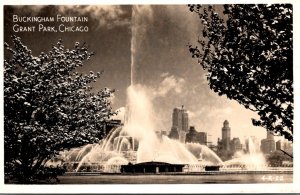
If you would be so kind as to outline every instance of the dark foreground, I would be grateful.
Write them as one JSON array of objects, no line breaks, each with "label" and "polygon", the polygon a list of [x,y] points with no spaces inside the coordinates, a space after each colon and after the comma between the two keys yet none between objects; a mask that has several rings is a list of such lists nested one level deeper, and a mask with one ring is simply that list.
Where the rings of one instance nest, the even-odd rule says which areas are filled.
[{"label": "dark foreground", "polygon": [[64,175],[59,177],[60,183],[58,184],[195,184],[218,183],[225,184],[227,183],[232,184],[239,183],[237,184],[245,183],[243,184],[258,183],[289,183],[293,182],[293,174],[285,173],[273,173],[263,174],[231,174],[209,175],[122,175],[118,174],[94,175]]}]

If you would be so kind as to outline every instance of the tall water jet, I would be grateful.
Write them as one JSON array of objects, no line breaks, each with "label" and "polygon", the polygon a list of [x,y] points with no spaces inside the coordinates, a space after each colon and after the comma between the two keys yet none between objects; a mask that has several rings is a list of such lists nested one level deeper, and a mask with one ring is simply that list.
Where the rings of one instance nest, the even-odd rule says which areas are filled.
[{"label": "tall water jet", "polygon": [[157,136],[155,132],[155,126],[154,113],[152,105],[150,96],[147,92],[147,88],[145,86],[137,85],[133,85],[128,88],[128,100],[127,105],[130,111],[127,122],[124,126],[124,130],[131,136],[137,140],[139,144],[137,152],[137,162],[156,161],[166,162],[171,163],[197,163],[197,159],[188,151],[184,144],[177,142],[179,141],[171,140],[168,137],[164,136],[160,140]]},{"label": "tall water jet", "polygon": [[105,139],[101,141],[98,145],[91,145],[83,147],[77,151],[76,160],[77,165],[76,172],[89,165],[93,166],[96,164],[101,167],[101,170],[107,172],[115,172],[119,165],[130,163],[137,163],[151,161],[157,161],[178,164],[199,164],[197,156],[193,154],[193,150],[200,154],[200,151],[208,164],[222,164],[221,160],[208,148],[198,144],[197,147],[181,143],[179,141],[170,139],[166,136],[157,137],[156,131],[156,121],[155,112],[152,104],[153,98],[153,90],[138,83],[137,74],[136,69],[142,64],[138,64],[139,51],[142,51],[143,39],[145,38],[149,22],[151,23],[152,15],[152,11],[150,6],[132,6],[132,18],[131,29],[132,33],[131,44],[131,62],[130,66],[131,70],[131,83],[127,90],[127,99],[124,126],[119,127],[111,130]]},{"label": "tall water jet", "polygon": [[143,42],[144,36],[147,30],[147,26],[151,23],[152,15],[152,10],[150,6],[132,6],[132,24],[131,31],[132,29],[131,48],[131,85],[127,90],[127,117],[125,122],[124,129],[127,133],[139,142],[137,153],[137,162],[154,161],[159,161],[175,163],[196,163],[197,159],[186,149],[184,145],[180,143],[165,137],[159,140],[155,132],[155,126],[154,113],[151,101],[151,95],[147,87],[140,85],[136,79],[136,68],[141,64],[136,64],[136,57],[137,57]]},{"label": "tall water jet", "polygon": [[131,35],[132,33],[131,40],[131,67],[130,65],[131,71],[131,85],[134,85],[136,82],[136,61],[137,51],[140,50],[144,39],[144,35],[146,34],[148,27],[152,22],[152,9],[150,5],[132,5],[131,26]]},{"label": "tall water jet", "polygon": [[131,40],[131,67],[130,65],[131,71],[130,77],[131,81],[131,85],[133,85],[134,81],[133,76],[135,74],[134,70],[135,58],[134,59],[135,55],[135,53],[136,49],[135,51],[136,39],[136,25],[133,25],[136,23],[135,18],[136,18],[135,13],[136,15],[135,6],[132,6],[132,13],[131,24],[132,22],[131,27],[131,35],[132,33]]}]

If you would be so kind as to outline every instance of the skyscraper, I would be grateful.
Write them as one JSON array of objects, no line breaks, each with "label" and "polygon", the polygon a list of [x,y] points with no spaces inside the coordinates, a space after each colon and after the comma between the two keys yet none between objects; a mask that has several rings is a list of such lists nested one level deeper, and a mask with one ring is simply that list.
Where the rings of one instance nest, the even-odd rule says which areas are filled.
[{"label": "skyscraper", "polygon": [[178,140],[179,139],[179,135],[177,127],[172,127],[170,133],[169,134],[169,138]]},{"label": "skyscraper", "polygon": [[184,143],[186,138],[186,134],[188,130],[189,125],[188,120],[188,114],[186,110],[183,105],[181,108],[174,108],[172,116],[172,130],[177,129],[179,137],[180,142]]},{"label": "skyscraper", "polygon": [[267,154],[271,153],[275,151],[275,143],[274,136],[271,132],[267,131],[267,138],[262,140],[261,141],[261,151],[266,154]]},{"label": "skyscraper", "polygon": [[276,143],[276,147],[275,145],[276,150],[282,150],[283,148],[283,144],[282,146],[281,140],[278,140]]},{"label": "skyscraper", "polygon": [[207,145],[207,133],[205,132],[200,132],[196,131],[195,127],[194,126],[190,126],[189,131],[186,135],[186,137],[185,142],[188,143],[199,143],[203,145]]},{"label": "skyscraper", "polygon": [[230,132],[231,130],[229,126],[229,123],[226,119],[223,124],[222,133],[222,141],[223,149],[229,151],[230,149],[230,143],[231,139],[230,136]]},{"label": "skyscraper", "polygon": [[231,152],[234,153],[238,151],[241,151],[242,149],[242,145],[240,139],[237,137],[236,137],[232,139],[231,142],[230,146],[231,148]]}]

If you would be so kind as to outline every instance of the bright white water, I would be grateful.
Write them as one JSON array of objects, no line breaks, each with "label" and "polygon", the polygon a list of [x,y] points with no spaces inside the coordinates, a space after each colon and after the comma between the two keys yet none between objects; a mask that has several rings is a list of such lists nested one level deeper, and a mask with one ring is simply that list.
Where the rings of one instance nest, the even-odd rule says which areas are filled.
[{"label": "bright white water", "polygon": [[[148,7],[144,8],[141,6],[133,6],[132,13],[132,23],[131,54],[131,86],[128,87],[127,92],[126,119],[123,126],[112,130],[105,139],[98,144],[91,144],[78,148],[73,149],[65,153],[64,162],[79,162],[76,171],[80,170],[82,165],[91,164],[101,164],[105,166],[104,171],[110,172],[109,167],[112,165],[119,165],[128,164],[129,162],[136,163],[151,161],[157,161],[169,163],[184,164],[224,165],[221,159],[211,150],[206,146],[194,143],[183,144],[176,140],[169,139],[167,136],[158,136],[155,132],[155,122],[154,118],[155,114],[147,87],[136,83],[135,76],[136,62],[135,58],[140,46],[140,40],[145,30],[145,24],[141,24],[142,19],[139,17],[146,17],[143,15],[146,9],[150,13],[152,8]],[[247,164],[259,166],[265,163],[262,155],[256,153],[251,149],[249,155],[240,155],[236,158],[224,163],[227,165],[236,164]],[[249,144],[250,148],[254,147],[252,142]]]}]

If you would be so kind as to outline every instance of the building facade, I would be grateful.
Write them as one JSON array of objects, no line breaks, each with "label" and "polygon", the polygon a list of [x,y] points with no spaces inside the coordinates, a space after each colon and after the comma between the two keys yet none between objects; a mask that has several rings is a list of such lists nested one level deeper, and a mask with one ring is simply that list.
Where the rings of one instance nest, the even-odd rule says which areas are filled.
[{"label": "building facade", "polygon": [[199,143],[203,145],[207,145],[207,133],[205,132],[198,132],[195,128],[194,126],[190,126],[188,133],[187,132],[185,142],[188,143]]},{"label": "building facade", "polygon": [[265,154],[269,154],[275,151],[275,143],[274,136],[271,132],[267,131],[267,138],[262,140],[261,141],[261,151]]},{"label": "building facade", "polygon": [[242,146],[241,142],[239,138],[236,137],[232,139],[230,143],[231,152],[234,153],[238,151],[241,151],[243,146]]},{"label": "building facade", "polygon": [[293,152],[293,147],[292,143],[286,140],[280,140],[276,142],[276,150],[284,150],[284,151],[289,153],[290,154],[294,153]]},{"label": "building facade", "polygon": [[[231,159],[234,153],[231,149],[232,149],[231,136],[231,129],[227,120],[226,119],[223,123],[223,126],[221,130],[222,132],[222,139],[218,138],[217,150],[217,154],[223,161]],[[233,142],[235,143],[238,141],[236,140]],[[239,147],[238,145],[237,148]]]},{"label": "building facade", "polygon": [[[187,135],[189,125],[188,114],[186,108],[185,110],[183,105],[181,108],[174,108],[172,116],[172,126],[171,131],[169,135],[170,138],[175,139],[176,139],[178,133],[178,138],[180,142],[184,143],[186,138],[186,133]],[[177,133],[175,132],[176,130],[177,132]]]},{"label": "building facade", "polygon": [[291,155],[293,152],[293,144],[290,142],[285,140],[285,142],[284,140],[282,146],[283,144],[283,150],[285,150],[285,151],[290,153]]},{"label": "building facade", "polygon": [[172,127],[170,133],[169,134],[169,138],[178,140],[179,139],[178,128],[176,127]]},{"label": "building facade", "polygon": [[203,145],[207,145],[208,141],[207,140],[207,133],[205,132],[199,132],[199,143]]},{"label": "building facade", "polygon": [[276,143],[276,150],[282,150],[283,149],[283,145],[281,141],[282,140],[278,140]]},{"label": "building facade", "polygon": [[229,123],[226,119],[223,124],[222,131],[222,143],[223,147],[222,148],[227,151],[231,150],[230,149],[230,145],[231,137],[230,139],[231,133],[231,128],[229,127]]}]

